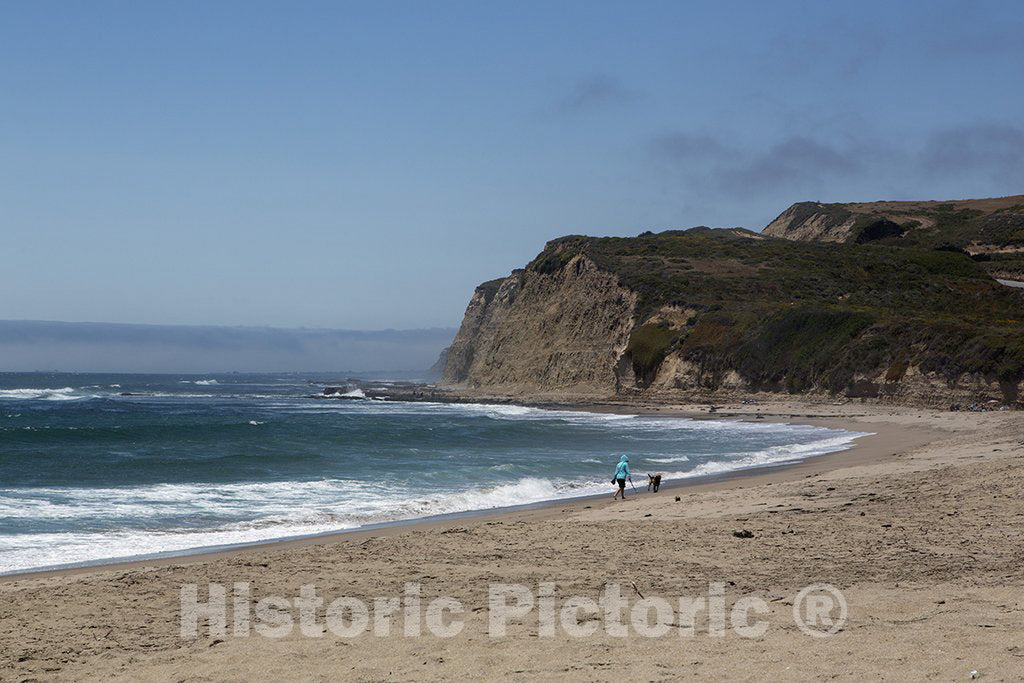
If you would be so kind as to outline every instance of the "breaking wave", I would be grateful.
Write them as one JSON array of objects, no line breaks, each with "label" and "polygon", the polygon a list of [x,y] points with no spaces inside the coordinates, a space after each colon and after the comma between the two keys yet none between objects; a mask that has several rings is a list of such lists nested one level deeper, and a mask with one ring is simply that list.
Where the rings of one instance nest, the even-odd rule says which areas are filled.
[{"label": "breaking wave", "polygon": [[[184,552],[344,530],[367,525],[609,493],[612,469],[622,453],[629,453],[635,477],[650,467],[668,481],[774,465],[848,448],[860,434],[800,425],[715,421],[546,409],[512,405],[320,401],[306,397],[309,388],[301,378],[280,393],[265,381],[245,385],[232,376],[207,390],[193,377],[143,378],[120,376],[35,380],[52,388],[25,388],[22,379],[0,392],[12,408],[0,414],[3,451],[0,460],[0,573]],[[77,400],[98,396],[109,400],[90,402]]]},{"label": "breaking wave", "polygon": [[76,394],[76,389],[69,387],[64,387],[58,389],[38,388],[0,389],[0,399],[5,399],[28,400],[37,399],[57,401],[72,400],[77,400],[91,397],[90,395]]}]

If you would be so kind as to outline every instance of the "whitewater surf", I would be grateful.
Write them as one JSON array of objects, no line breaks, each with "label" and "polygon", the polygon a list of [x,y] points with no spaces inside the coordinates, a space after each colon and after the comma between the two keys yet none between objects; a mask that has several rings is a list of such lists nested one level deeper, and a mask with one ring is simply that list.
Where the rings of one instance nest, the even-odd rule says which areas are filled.
[{"label": "whitewater surf", "polygon": [[0,374],[0,573],[101,562],[331,532],[373,524],[532,503],[608,492],[612,467],[622,453],[629,454],[634,473],[659,472],[668,481],[783,463],[847,448],[861,434],[812,426],[719,421],[540,409],[511,405],[411,403],[363,400],[328,401],[310,398],[310,377],[298,375],[88,375]]}]

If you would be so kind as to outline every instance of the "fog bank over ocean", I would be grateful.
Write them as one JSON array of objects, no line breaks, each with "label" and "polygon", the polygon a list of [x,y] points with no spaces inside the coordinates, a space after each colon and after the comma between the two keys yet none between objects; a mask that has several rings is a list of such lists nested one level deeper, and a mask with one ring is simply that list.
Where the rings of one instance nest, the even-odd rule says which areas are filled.
[{"label": "fog bank over ocean", "polygon": [[109,323],[0,320],[0,371],[131,372],[298,372],[311,371],[398,372],[423,371],[430,367],[454,336],[456,330],[448,328],[366,331],[323,329],[120,324]]}]

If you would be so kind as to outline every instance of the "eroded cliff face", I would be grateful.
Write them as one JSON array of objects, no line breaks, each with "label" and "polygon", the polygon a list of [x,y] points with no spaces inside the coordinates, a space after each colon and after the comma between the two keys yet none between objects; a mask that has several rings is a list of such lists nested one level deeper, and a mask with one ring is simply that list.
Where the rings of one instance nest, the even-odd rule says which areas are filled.
[{"label": "eroded cliff face", "polygon": [[[910,366],[900,376],[894,376],[890,368],[856,375],[848,387],[841,392],[825,391],[818,387],[800,393],[809,398],[816,397],[827,400],[842,399],[861,399],[903,405],[929,406],[944,409],[953,405],[965,410],[972,406],[989,409],[1003,405],[1010,406],[1020,405],[1022,382],[1005,381],[978,373],[965,374],[953,379],[944,378],[935,373],[922,372],[918,366]],[[726,400],[730,398],[745,398],[761,393],[788,393],[781,387],[764,387],[747,381],[734,369],[729,369],[711,379],[706,368],[699,363],[688,360],[680,353],[674,352],[667,355],[659,367],[654,381],[642,388],[635,383],[622,382],[619,394],[623,396],[633,395],[658,400]]]},{"label": "eroded cliff face", "polygon": [[498,282],[487,283],[476,290],[467,308],[462,325],[449,351],[443,379],[443,383],[512,394],[548,390],[566,391],[578,395],[611,395],[616,390],[615,365],[625,350],[633,324],[636,295],[620,285],[616,276],[600,270],[584,256],[576,256],[554,274],[530,270],[518,271]]},{"label": "eroded cliff face", "polygon": [[781,214],[764,228],[762,235],[796,240],[834,242],[844,242],[849,240],[856,220],[855,215],[846,210],[831,210],[828,205],[806,202],[795,204]]},{"label": "eroded cliff face", "polygon": [[[505,279],[486,283],[474,292],[458,334],[447,353],[443,384],[504,396],[547,395],[570,399],[603,398],[645,398],[653,400],[724,400],[762,393],[788,393],[784,386],[762,386],[743,377],[735,368],[711,368],[676,349],[666,354],[650,379],[635,371],[628,348],[634,324],[637,295],[621,286],[616,276],[600,271],[586,258],[578,255],[561,271],[550,275],[518,270]],[[938,407],[994,404],[1013,405],[1020,399],[1018,382],[1004,382],[979,374],[964,374],[953,381],[911,366],[896,370],[888,365],[871,372],[857,374],[846,389],[840,392],[811,388],[803,392],[806,397],[861,399]],[[691,325],[698,311],[678,306],[666,306],[642,321],[641,325],[659,325],[671,330],[681,330]]]}]

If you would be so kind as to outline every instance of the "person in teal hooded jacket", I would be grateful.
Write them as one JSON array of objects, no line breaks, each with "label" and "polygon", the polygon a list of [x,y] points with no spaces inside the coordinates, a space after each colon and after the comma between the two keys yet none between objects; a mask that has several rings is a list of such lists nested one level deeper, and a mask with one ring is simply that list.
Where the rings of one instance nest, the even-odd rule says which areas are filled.
[{"label": "person in teal hooded jacket", "polygon": [[616,500],[621,495],[622,499],[625,500],[625,485],[628,478],[631,482],[631,475],[628,462],[628,456],[622,455],[619,462],[616,466],[613,483],[617,484],[618,488],[612,500]]}]

